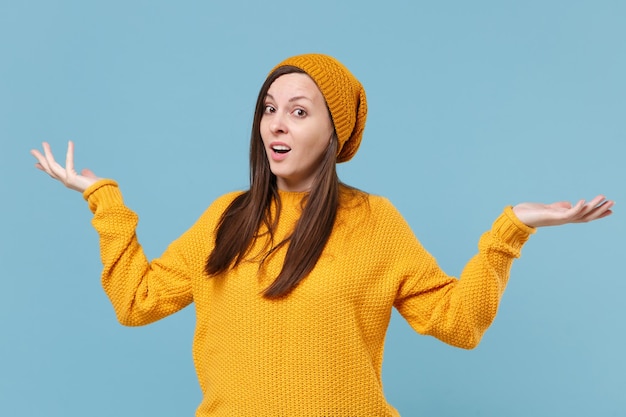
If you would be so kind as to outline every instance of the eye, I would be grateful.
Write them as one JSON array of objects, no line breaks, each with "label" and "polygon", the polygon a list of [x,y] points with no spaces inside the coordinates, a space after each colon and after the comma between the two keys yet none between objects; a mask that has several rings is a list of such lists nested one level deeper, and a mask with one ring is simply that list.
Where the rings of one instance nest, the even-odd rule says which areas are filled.
[{"label": "eye", "polygon": [[264,113],[268,114],[269,113],[274,113],[276,110],[272,105],[266,104],[264,108]]},{"label": "eye", "polygon": [[302,118],[306,117],[307,113],[304,109],[298,108],[296,108],[292,113],[298,117]]}]

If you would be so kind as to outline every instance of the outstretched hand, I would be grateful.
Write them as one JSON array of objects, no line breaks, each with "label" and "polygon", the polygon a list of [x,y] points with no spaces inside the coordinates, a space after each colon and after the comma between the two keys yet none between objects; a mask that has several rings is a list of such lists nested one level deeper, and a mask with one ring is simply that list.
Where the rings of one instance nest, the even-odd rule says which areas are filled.
[{"label": "outstretched hand", "polygon": [[556,226],[571,223],[579,223],[588,222],[602,218],[612,214],[611,208],[613,207],[614,201],[606,200],[605,196],[599,195],[588,202],[581,200],[573,206],[570,202],[556,202],[551,204],[533,203],[522,203],[513,207],[513,211],[520,221],[531,227]]},{"label": "outstretched hand", "polygon": [[56,162],[53,155],[49,144],[45,142],[42,144],[44,153],[42,154],[39,150],[34,149],[29,152],[38,160],[35,167],[49,174],[54,179],[59,181],[69,188],[78,191],[82,193],[91,185],[100,179],[90,169],[83,169],[80,174],[75,171],[74,166],[74,145],[72,141],[69,141],[67,150],[65,168]]}]

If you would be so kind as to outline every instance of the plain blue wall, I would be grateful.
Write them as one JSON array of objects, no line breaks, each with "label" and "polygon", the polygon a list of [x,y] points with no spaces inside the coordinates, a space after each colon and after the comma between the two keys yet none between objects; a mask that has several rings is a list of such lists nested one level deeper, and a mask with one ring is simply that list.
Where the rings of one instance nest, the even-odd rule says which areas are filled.
[{"label": "plain blue wall", "polygon": [[141,1],[0,1],[0,193],[0,416],[153,416],[192,415],[201,397],[192,365],[191,346],[194,317],[192,308],[145,328],[125,328],[118,325],[99,283],[100,265],[96,235],[90,225],[91,215],[79,194],[63,188],[35,169],[28,151],[46,139],[62,160],[68,138],[76,141],[77,165],[119,181],[128,204],[140,214],[139,238],[150,257],[156,257],[220,194],[247,186],[247,147],[254,100],[266,73],[284,57],[305,52],[324,52],[338,57],[360,78],[368,93],[370,113],[362,147],[355,159],[339,169],[343,181],[388,198],[402,211],[419,238],[446,271],[456,275],[476,249],[477,240],[506,205],[524,201],[578,200],[602,193],[617,201],[616,215],[598,223],[538,230],[515,265],[498,317],[476,351],[462,351],[414,333],[399,317],[393,316],[386,347],[384,382],[387,398],[406,416],[626,416],[624,241],[626,224],[619,205],[626,200],[623,157],[626,143],[626,3],[621,1],[349,1],[275,2]]}]

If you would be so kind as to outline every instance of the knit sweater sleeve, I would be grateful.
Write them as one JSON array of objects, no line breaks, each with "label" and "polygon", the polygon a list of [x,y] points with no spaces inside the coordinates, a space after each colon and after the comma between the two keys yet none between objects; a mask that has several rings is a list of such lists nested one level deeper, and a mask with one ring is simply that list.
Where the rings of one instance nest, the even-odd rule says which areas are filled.
[{"label": "knit sweater sleeve", "polygon": [[[398,240],[396,258],[401,279],[394,306],[418,333],[431,335],[451,345],[468,349],[476,347],[483,335],[494,319],[508,279],[513,260],[520,256],[522,246],[536,229],[527,226],[517,219],[510,206],[493,223],[491,230],[484,233],[478,243],[478,251],[465,266],[458,279],[447,275],[438,265],[436,261],[422,246],[403,219],[398,219],[395,233]],[[393,209],[394,216],[399,214]]]},{"label": "knit sweater sleeve", "polygon": [[89,187],[83,195],[94,215],[92,223],[99,235],[101,260],[103,264],[102,285],[114,308],[117,318],[121,324],[131,326],[145,325],[158,320],[182,309],[193,301],[192,288],[192,277],[202,273],[203,261],[209,253],[210,235],[204,233],[207,229],[205,215],[190,229],[168,247],[160,258],[149,261],[146,257],[136,235],[138,216],[125,205],[117,183],[111,180],[101,180]]}]

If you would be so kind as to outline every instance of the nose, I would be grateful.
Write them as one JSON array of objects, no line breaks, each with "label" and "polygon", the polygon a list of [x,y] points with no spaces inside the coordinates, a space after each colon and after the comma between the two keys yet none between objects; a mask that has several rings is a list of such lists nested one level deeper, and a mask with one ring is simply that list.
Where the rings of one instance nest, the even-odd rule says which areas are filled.
[{"label": "nose", "polygon": [[280,112],[275,112],[271,117],[269,127],[272,133],[274,134],[287,133],[288,129],[285,119],[286,115],[285,115]]}]

